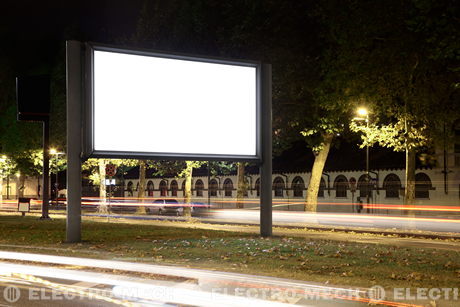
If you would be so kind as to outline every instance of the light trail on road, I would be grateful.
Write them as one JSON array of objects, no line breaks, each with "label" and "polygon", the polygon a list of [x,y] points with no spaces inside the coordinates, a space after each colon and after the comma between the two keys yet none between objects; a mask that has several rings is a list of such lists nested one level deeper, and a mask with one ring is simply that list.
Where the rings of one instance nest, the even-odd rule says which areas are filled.
[{"label": "light trail on road", "polygon": [[[375,300],[374,289],[350,289],[271,277],[194,269],[172,266],[157,265],[116,261],[56,256],[0,251],[0,259],[6,259],[33,262],[39,262],[42,266],[15,264],[0,262],[0,271],[2,275],[21,277],[23,281],[39,283],[63,291],[79,291],[83,295],[91,293],[90,289],[75,289],[74,284],[66,282],[50,281],[46,279],[55,279],[85,282],[94,285],[98,284],[111,285],[112,291],[105,297],[98,297],[99,300],[129,306],[129,304],[162,302],[166,303],[201,306],[265,306],[270,307],[299,305],[304,306],[362,306],[370,304],[377,304],[385,306],[415,307],[419,305],[388,301],[383,299]],[[94,268],[113,269],[132,272],[148,273],[157,275],[190,278],[191,283],[173,281],[148,279],[94,272]],[[77,266],[78,270],[61,269],[44,265],[45,263]],[[278,295],[261,298],[257,296],[261,290]],[[228,294],[237,289],[242,295]],[[286,297],[279,296],[282,293],[291,293]]]},{"label": "light trail on road", "polygon": [[[350,213],[328,212],[309,213],[302,211],[288,211],[279,209],[287,206],[302,205],[302,201],[285,203],[285,201],[274,199],[273,204],[273,225],[278,226],[311,227],[317,226],[322,227],[360,227],[386,229],[415,230],[438,232],[445,232],[460,233],[460,216],[451,215],[460,211],[460,206],[434,205],[427,206],[417,205],[406,206],[387,204],[363,204],[363,213]],[[176,207],[191,207],[192,211],[200,211],[202,215],[196,217],[205,221],[210,221],[247,224],[259,224],[259,199],[249,199],[238,203],[254,207],[243,209],[220,209],[214,208],[220,204],[235,204],[235,199],[223,200],[213,200],[214,206],[210,206],[203,202],[183,203],[180,198],[168,197],[147,197],[143,198],[129,197],[111,197],[110,202],[97,197],[83,197],[82,202],[83,212],[96,211],[102,206],[106,206],[111,213],[116,212],[122,214],[135,212],[139,208],[145,208],[151,213],[158,212],[159,208]],[[1,210],[13,212],[17,210],[17,200],[4,200],[0,206]],[[41,207],[41,200],[31,199],[31,212],[38,212]],[[347,203],[332,203],[324,202],[318,204],[320,209],[322,205],[335,206],[339,209],[353,204]],[[178,201],[179,203],[170,204],[154,202],[163,199]],[[59,199],[60,207],[50,209],[65,209],[66,199]],[[383,214],[384,210],[400,211],[400,215]],[[381,210],[373,213],[364,213],[369,210]],[[442,216],[429,216],[430,211],[432,215],[446,213]],[[126,218],[135,218],[127,214],[126,214]],[[152,215],[147,215],[145,219],[149,219]],[[54,205],[54,200],[49,204]],[[424,211],[428,214],[421,215]]]},{"label": "light trail on road", "polygon": [[[390,229],[412,229],[429,231],[448,232],[460,232],[460,220],[441,218],[419,217],[389,216],[366,214],[328,213],[317,213],[274,211],[273,214],[273,224],[276,226],[291,226],[306,227],[310,225],[323,226],[360,227],[368,227]],[[226,221],[257,224],[259,220],[259,212],[251,210],[213,210],[212,219]]]}]

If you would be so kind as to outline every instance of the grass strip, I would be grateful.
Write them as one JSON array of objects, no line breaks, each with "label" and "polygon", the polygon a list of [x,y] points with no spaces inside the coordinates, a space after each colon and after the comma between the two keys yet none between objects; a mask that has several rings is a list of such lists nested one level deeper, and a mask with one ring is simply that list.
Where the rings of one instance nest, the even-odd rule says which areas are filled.
[{"label": "grass strip", "polygon": [[159,264],[173,264],[188,267],[218,270],[270,276],[347,286],[368,287],[378,285],[388,288],[430,288],[455,287],[460,284],[460,253],[456,251],[404,247],[381,244],[369,244],[346,241],[291,237],[262,238],[249,233],[152,225],[119,223],[105,219],[95,220],[83,220],[82,243],[72,244],[64,243],[65,229],[65,220],[61,219],[42,221],[32,216],[24,218],[12,215],[0,215],[0,248],[4,250],[33,252],[57,255],[132,261]]}]

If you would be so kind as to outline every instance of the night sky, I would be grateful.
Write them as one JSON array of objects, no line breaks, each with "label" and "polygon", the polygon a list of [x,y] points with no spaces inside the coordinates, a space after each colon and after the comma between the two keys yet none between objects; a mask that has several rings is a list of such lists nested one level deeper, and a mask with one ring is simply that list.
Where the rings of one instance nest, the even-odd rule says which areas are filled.
[{"label": "night sky", "polygon": [[26,74],[38,69],[43,65],[51,64],[57,54],[63,47],[65,39],[77,39],[102,42],[109,42],[115,39],[128,38],[135,32],[139,14],[142,4],[142,0],[131,0],[127,1],[115,0],[70,0],[37,1],[17,0],[1,0],[0,5],[0,35],[1,41],[0,56],[8,59],[18,74]]},{"label": "night sky", "polygon": [[[0,63],[7,63],[12,76],[42,73],[49,73],[58,58],[64,58],[64,44],[66,40],[73,39],[106,43],[116,43],[122,40],[129,40],[135,32],[144,0],[45,0],[41,1],[23,0],[1,0],[0,5]],[[275,160],[275,168],[286,169],[292,164],[305,166],[309,168],[310,163],[304,160],[312,161],[311,150],[303,143],[293,146],[289,155],[278,158],[279,164]],[[403,167],[402,154],[391,152],[395,156],[390,158],[388,152],[381,156],[381,161],[372,161],[372,159],[379,160],[375,151],[371,157],[371,164],[387,168]],[[362,168],[363,149],[355,147],[349,149],[354,153],[349,153],[350,161],[346,162],[347,168]],[[342,160],[338,159],[336,164],[334,158],[342,156],[333,148],[328,163],[330,168],[337,168]],[[299,163],[290,163],[294,161]]]}]

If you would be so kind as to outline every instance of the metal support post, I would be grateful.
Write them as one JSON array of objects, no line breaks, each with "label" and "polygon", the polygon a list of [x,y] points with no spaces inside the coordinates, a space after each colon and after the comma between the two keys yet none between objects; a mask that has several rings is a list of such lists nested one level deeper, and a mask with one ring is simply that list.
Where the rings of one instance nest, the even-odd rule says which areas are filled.
[{"label": "metal support post", "polygon": [[72,243],[81,241],[81,154],[82,150],[81,145],[82,107],[82,56],[81,43],[77,41],[67,41],[66,49],[67,53],[66,63],[67,73],[67,208],[66,241]]},{"label": "metal support post", "polygon": [[59,188],[59,184],[58,171],[59,173],[58,164],[58,154],[56,153],[55,161],[56,165],[56,176],[55,187],[56,199],[55,201],[56,205],[56,209],[58,206]]},{"label": "metal support post", "polygon": [[49,180],[49,119],[45,119],[43,122],[43,187],[42,210],[42,215],[39,219],[49,219]]},{"label": "metal support post", "polygon": [[261,74],[262,79],[261,86],[261,126],[262,158],[262,163],[260,169],[260,201],[261,205],[260,214],[260,234],[264,237],[272,236],[272,86],[271,65],[267,64],[263,64]]},{"label": "metal support post", "polygon": [[[367,213],[373,213],[370,209],[370,194],[372,190],[371,187],[370,179],[369,166],[369,144],[367,144],[366,147],[366,199],[367,209]],[[366,115],[366,120],[367,134],[369,130],[369,115]]]}]

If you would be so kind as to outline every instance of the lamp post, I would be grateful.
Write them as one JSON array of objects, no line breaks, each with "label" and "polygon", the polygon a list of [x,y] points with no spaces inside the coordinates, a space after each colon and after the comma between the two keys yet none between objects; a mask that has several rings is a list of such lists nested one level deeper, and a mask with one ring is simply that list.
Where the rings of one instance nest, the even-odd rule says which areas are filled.
[{"label": "lamp post", "polygon": [[[369,159],[369,144],[367,141],[366,150],[366,195],[367,213],[371,212],[370,211],[369,207],[370,199],[370,190]],[[369,122],[369,113],[367,109],[363,107],[362,107],[357,110],[357,113],[359,117],[356,117],[355,120],[364,120],[366,123],[366,136],[368,136]]]},{"label": "lamp post", "polygon": [[55,198],[56,205],[56,209],[58,206],[59,186],[58,179],[58,159],[59,155],[63,155],[65,153],[59,152],[53,148],[50,149],[50,154],[55,156],[56,177],[55,188],[55,193],[56,199]]},{"label": "lamp post", "polygon": [[0,163],[2,164],[0,168],[0,206],[4,205],[3,204],[3,178],[5,165],[4,164],[6,161],[6,156],[4,155],[3,154],[0,158]]},{"label": "lamp post", "polygon": [[19,187],[20,181],[21,174],[19,170],[16,174],[16,198],[19,198],[20,186]]}]

